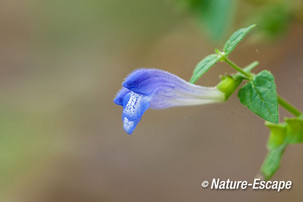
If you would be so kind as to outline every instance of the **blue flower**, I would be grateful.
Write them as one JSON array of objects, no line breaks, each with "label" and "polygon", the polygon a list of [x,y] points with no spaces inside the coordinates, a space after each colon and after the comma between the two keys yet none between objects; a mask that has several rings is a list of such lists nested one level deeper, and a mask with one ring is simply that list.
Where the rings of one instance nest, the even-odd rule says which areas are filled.
[{"label": "blue flower", "polygon": [[148,108],[155,109],[163,109],[171,107],[179,106],[198,105],[225,101],[225,94],[215,87],[205,87],[192,84],[182,79],[177,76],[165,71],[154,69],[139,69],[129,74],[122,85],[123,86],[114,99],[115,104],[123,106],[122,120],[124,130],[129,134],[131,134],[140,120],[143,114]]}]

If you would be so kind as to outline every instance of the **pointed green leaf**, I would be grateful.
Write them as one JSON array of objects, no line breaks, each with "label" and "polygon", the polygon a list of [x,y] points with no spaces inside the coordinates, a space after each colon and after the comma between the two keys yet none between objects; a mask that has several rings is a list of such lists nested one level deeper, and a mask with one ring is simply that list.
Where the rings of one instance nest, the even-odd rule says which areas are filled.
[{"label": "pointed green leaf", "polygon": [[235,10],[237,2],[228,0],[178,0],[184,4],[190,9],[191,13],[195,15],[198,21],[203,27],[203,31],[205,31],[208,36],[216,42],[220,41],[226,34],[227,31],[231,24],[234,19],[234,15],[233,14]]},{"label": "pointed green leaf", "polygon": [[212,54],[206,57],[201,61],[197,64],[193,72],[193,74],[190,80],[191,83],[195,83],[202,75],[208,71],[210,67],[217,63],[220,59],[221,57],[215,54]]},{"label": "pointed green leaf", "polygon": [[261,168],[261,171],[265,179],[265,180],[269,180],[274,174],[278,169],[280,166],[281,158],[284,152],[287,145],[286,143],[269,151],[265,159]]},{"label": "pointed green leaf", "polygon": [[231,25],[232,20],[233,21],[234,17],[233,13],[235,12],[235,1],[217,0],[202,0],[205,2],[202,6],[200,10],[200,16],[199,14],[200,19],[203,24],[207,29],[209,36],[216,41],[218,41],[222,40],[224,36],[226,36],[228,29]]},{"label": "pointed green leaf", "polygon": [[223,51],[224,51],[226,56],[228,56],[234,49],[241,40],[257,25],[255,25],[248,26],[250,27],[240,29],[233,33],[232,35],[227,41],[224,46]]},{"label": "pointed green leaf", "polygon": [[288,118],[290,119],[285,119],[285,121],[287,124],[287,132],[286,139],[287,143],[292,144],[300,143],[303,142],[303,120],[300,118]]},{"label": "pointed green leaf", "polygon": [[241,103],[249,108],[253,112],[259,116],[267,121],[277,124],[279,119],[278,106],[278,102],[277,98],[276,87],[273,75],[269,71],[265,70],[255,76],[253,80],[249,82],[241,88],[238,93],[238,97]]}]

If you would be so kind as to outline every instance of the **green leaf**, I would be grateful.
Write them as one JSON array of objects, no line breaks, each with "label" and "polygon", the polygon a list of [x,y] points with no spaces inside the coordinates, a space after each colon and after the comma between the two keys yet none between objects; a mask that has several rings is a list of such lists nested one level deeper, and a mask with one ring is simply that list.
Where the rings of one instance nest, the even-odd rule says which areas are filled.
[{"label": "green leaf", "polygon": [[217,42],[221,40],[226,34],[227,30],[230,26],[234,18],[233,14],[235,10],[236,5],[236,1],[224,0],[181,0],[181,2],[186,4],[190,10],[196,17],[198,21],[203,27],[203,31],[206,31],[210,38]]},{"label": "green leaf", "polygon": [[287,145],[286,143],[269,151],[265,159],[261,168],[261,171],[265,179],[265,180],[269,180],[274,174],[278,169],[280,166],[281,158],[284,152]]},{"label": "green leaf", "polygon": [[249,108],[253,112],[259,116],[267,121],[277,124],[279,119],[278,104],[276,89],[275,80],[274,82],[274,77],[268,70],[264,70],[254,77],[254,79],[249,82],[241,88],[238,93],[238,97],[241,103]]},{"label": "green leaf", "polygon": [[201,10],[200,8],[200,18],[203,24],[207,29],[209,36],[216,41],[222,40],[225,35],[226,37],[228,27],[230,26],[232,19],[233,15],[232,15],[234,8],[234,2],[232,1],[220,0],[208,0],[206,1],[204,0],[205,4],[204,5]]},{"label": "green leaf", "polygon": [[270,134],[267,145],[267,148],[270,150],[274,149],[280,146],[285,143],[286,131],[286,124],[273,124],[268,122],[265,124],[270,130]]},{"label": "green leaf", "polygon": [[258,34],[262,37],[269,41],[274,41],[279,37],[283,36],[289,28],[293,19],[294,12],[293,7],[294,6],[292,2],[293,1],[275,1],[275,3],[269,3],[259,8],[258,8],[257,12],[253,13],[255,14],[250,16],[249,17],[248,21],[257,23],[258,25]]},{"label": "green leaf", "polygon": [[303,120],[300,118],[288,118],[290,119],[285,119],[285,121],[287,124],[287,129],[286,142],[290,144],[294,144],[303,142]]},{"label": "green leaf", "polygon": [[233,33],[232,35],[227,41],[224,46],[223,51],[224,51],[226,56],[228,56],[234,49],[241,40],[256,26],[255,24],[250,26],[249,27],[240,29]]},{"label": "green leaf", "polygon": [[210,67],[217,63],[221,58],[221,57],[215,54],[212,54],[206,57],[201,61],[197,64],[193,72],[193,74],[190,80],[191,83],[195,83],[202,75],[208,71]]}]

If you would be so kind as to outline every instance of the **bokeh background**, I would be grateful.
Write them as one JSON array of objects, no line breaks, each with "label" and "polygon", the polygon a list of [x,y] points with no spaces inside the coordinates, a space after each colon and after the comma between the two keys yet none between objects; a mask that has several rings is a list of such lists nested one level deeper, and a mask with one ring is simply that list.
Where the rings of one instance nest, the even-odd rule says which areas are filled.
[{"label": "bokeh background", "polygon": [[[21,202],[164,201],[302,201],[303,174],[302,145],[292,145],[287,148],[280,168],[273,180],[293,180],[292,190],[279,193],[272,191],[212,191],[201,187],[200,182],[214,178],[252,181],[258,172],[267,151],[265,147],[269,132],[261,119],[242,106],[234,94],[227,103],[202,106],[173,108],[159,111],[147,110],[134,133],[130,136],[123,131],[121,117],[122,109],[112,101],[126,75],[138,67],[151,67],[166,70],[188,80],[196,64],[205,56],[213,52],[215,47],[221,48],[223,43],[234,30],[255,23],[259,24],[256,29],[231,55],[231,59],[243,67],[256,59],[261,63],[255,70],[269,69],[275,75],[279,94],[302,110],[303,66],[303,8],[301,0],[281,1],[247,0],[243,1],[209,0],[71,0],[0,0],[0,201]],[[214,67],[197,82],[201,85],[212,86],[218,83],[220,74],[233,72],[232,68],[220,63]],[[281,108],[281,116],[290,115]]]}]

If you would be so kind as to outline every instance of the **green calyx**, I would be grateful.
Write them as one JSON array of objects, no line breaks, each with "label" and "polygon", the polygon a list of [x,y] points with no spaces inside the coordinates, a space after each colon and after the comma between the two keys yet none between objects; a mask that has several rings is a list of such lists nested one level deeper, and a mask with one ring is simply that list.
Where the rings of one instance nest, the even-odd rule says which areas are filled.
[{"label": "green calyx", "polygon": [[242,78],[238,77],[233,77],[228,75],[226,76],[221,77],[221,81],[217,86],[217,88],[225,94],[225,100],[227,100],[234,92],[237,88],[242,82]]}]

